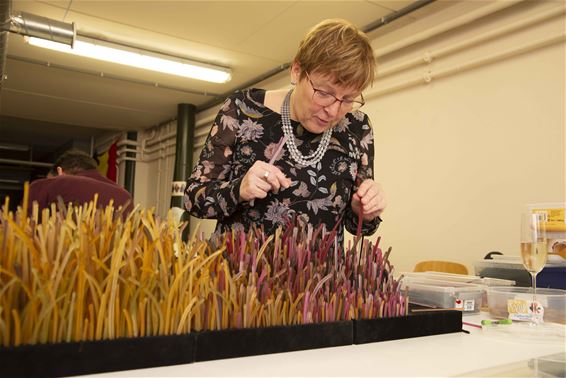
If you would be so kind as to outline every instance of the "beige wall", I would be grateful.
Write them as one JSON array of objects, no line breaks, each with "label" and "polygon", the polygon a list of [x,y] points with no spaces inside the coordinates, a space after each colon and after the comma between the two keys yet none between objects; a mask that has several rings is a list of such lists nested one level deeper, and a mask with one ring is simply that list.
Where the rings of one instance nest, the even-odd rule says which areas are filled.
[{"label": "beige wall", "polygon": [[[565,83],[564,1],[519,1],[453,1],[444,9],[413,23],[401,20],[370,34],[380,62],[380,77],[367,93],[368,103],[364,109],[372,118],[376,139],[376,178],[383,183],[389,199],[389,207],[383,216],[384,222],[379,232],[383,245],[393,247],[392,259],[397,271],[411,270],[416,262],[426,259],[442,259],[463,262],[473,272],[473,262],[492,250],[499,250],[507,254],[518,254],[519,216],[522,206],[529,202],[566,201],[565,143]],[[197,115],[196,160],[216,111],[212,109]],[[268,89],[288,86],[288,74],[284,73],[258,86]],[[209,234],[215,221],[203,221],[199,229]]]},{"label": "beige wall", "polygon": [[[366,110],[372,119],[376,137],[376,176],[383,184],[390,200],[380,232],[384,244],[393,246],[392,260],[398,271],[411,270],[416,262],[430,258],[463,262],[473,273],[473,263],[494,249],[507,254],[518,254],[520,210],[525,203],[565,201],[565,55],[563,2],[533,2],[510,7],[484,17],[471,25],[456,27],[441,34],[382,57],[380,70],[385,72],[413,58],[456,47],[472,38],[485,35],[486,39],[480,43],[410,69],[377,80]],[[488,36],[496,31],[542,15],[548,15],[547,19],[494,38]],[[453,7],[436,16],[435,27],[454,22],[459,16],[457,7]],[[417,24],[413,33],[399,30],[380,37],[385,41],[399,42],[391,35],[405,33],[414,38],[420,31]],[[402,90],[394,90],[414,78],[421,79]],[[387,47],[378,37],[373,46]],[[428,84],[421,78],[428,75],[433,78]],[[445,77],[435,78],[444,72],[450,72]]]}]

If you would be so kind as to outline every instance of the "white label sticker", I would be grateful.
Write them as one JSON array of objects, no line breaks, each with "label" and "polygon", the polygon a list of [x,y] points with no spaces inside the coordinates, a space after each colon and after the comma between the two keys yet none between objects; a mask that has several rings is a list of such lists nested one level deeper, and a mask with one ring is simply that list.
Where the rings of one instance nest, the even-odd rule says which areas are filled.
[{"label": "white label sticker", "polygon": [[537,321],[542,322],[544,315],[544,306],[539,302],[534,302],[521,298],[516,299],[509,299],[507,302],[507,309],[509,314],[509,318],[513,320],[522,321],[530,321],[533,317],[533,312],[535,313],[535,317]]},{"label": "white label sticker", "polygon": [[464,303],[462,299],[458,298],[456,298],[455,301],[455,306],[453,307],[460,309],[464,307]]},{"label": "white label sticker", "polygon": [[186,186],[186,182],[184,181],[173,181],[172,186],[172,191],[171,195],[174,197],[178,196],[182,196],[184,195],[184,191]]},{"label": "white label sticker", "polygon": [[475,306],[475,302],[474,299],[468,299],[464,301],[464,311],[474,311]]}]

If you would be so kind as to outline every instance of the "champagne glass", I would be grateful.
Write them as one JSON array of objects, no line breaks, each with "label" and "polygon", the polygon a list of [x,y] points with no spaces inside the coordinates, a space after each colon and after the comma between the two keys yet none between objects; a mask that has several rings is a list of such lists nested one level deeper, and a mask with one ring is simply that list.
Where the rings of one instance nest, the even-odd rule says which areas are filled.
[{"label": "champagne glass", "polygon": [[533,299],[530,306],[532,313],[530,324],[535,325],[539,323],[537,315],[536,292],[536,276],[542,270],[546,263],[547,259],[547,246],[546,223],[547,217],[546,213],[536,213],[529,211],[522,214],[521,237],[521,256],[523,265],[527,271],[531,274]]}]

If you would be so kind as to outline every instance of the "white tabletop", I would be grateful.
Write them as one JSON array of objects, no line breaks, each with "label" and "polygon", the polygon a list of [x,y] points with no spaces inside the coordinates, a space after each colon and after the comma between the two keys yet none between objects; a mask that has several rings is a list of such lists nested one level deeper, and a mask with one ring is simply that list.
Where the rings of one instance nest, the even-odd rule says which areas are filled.
[{"label": "white tabletop", "polygon": [[[524,361],[534,358],[566,351],[566,347],[563,337],[551,342],[526,342],[520,338],[500,336],[492,332],[486,332],[474,327],[464,326],[470,333],[465,332],[373,343],[248,357],[236,358],[162,367],[106,373],[91,376],[157,377],[186,376],[190,377],[233,376],[341,376],[345,377],[360,376],[451,376],[460,375],[483,369]],[[479,324],[484,315],[464,316],[464,322]]]}]

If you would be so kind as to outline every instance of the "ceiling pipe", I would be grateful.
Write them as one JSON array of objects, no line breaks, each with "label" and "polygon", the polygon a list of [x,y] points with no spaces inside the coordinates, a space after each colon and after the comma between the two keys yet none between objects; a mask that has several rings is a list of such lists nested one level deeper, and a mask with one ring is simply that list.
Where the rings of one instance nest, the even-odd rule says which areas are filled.
[{"label": "ceiling pipe", "polygon": [[[281,65],[251,80],[244,83],[238,88],[225,93],[197,107],[197,113],[220,104],[229,96],[236,91],[245,89],[257,84],[290,68],[292,63],[290,62]],[[386,25],[395,20],[419,9],[427,5],[436,1],[437,0],[418,0],[401,9],[393,12],[367,25],[361,29],[364,33],[368,33]]]},{"label": "ceiling pipe", "polygon": [[383,17],[378,20],[371,23],[362,28],[363,33],[368,33],[373,31],[388,24],[392,21],[404,16],[417,10],[437,0],[418,0],[414,2],[403,8],[393,12]]},{"label": "ceiling pipe", "polygon": [[72,47],[74,43],[76,36],[75,26],[74,23],[67,23],[36,15],[24,12],[21,12],[17,15],[11,17],[9,31],[18,34],[26,36],[35,37],[50,41],[64,44]]},{"label": "ceiling pipe", "polygon": [[9,143],[0,143],[0,150],[26,152],[30,150],[30,146],[28,145],[17,144]]},{"label": "ceiling pipe", "polygon": [[11,17],[11,0],[0,0],[0,90],[4,80],[7,79],[6,69],[7,51],[7,40],[8,32],[19,34],[26,36],[35,37],[73,46],[76,35],[75,27],[74,23],[67,23],[23,12]]},{"label": "ceiling pipe", "polygon": [[7,77],[5,69],[6,68],[7,46],[8,27],[10,22],[11,4],[11,0],[0,0],[0,65],[0,89],[1,91],[3,82]]},{"label": "ceiling pipe", "polygon": [[33,161],[20,160],[14,159],[6,159],[0,158],[0,164],[14,165],[27,166],[46,167],[49,168],[53,167],[53,164]]}]

